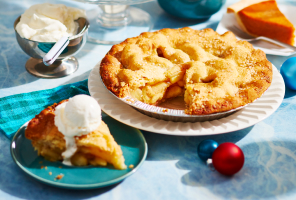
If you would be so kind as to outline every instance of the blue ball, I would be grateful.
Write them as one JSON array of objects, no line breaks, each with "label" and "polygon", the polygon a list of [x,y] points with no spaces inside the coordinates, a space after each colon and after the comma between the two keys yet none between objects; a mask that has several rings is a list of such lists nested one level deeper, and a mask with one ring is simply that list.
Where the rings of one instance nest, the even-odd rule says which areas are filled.
[{"label": "blue ball", "polygon": [[207,140],[203,140],[198,146],[197,151],[198,155],[202,160],[206,162],[208,160],[206,159],[212,158],[212,155],[214,151],[218,146],[218,143],[216,141],[209,139]]},{"label": "blue ball", "polygon": [[287,59],[282,65],[280,69],[280,72],[283,77],[284,80],[287,87],[291,89],[296,90],[296,57],[292,57],[292,58]]}]

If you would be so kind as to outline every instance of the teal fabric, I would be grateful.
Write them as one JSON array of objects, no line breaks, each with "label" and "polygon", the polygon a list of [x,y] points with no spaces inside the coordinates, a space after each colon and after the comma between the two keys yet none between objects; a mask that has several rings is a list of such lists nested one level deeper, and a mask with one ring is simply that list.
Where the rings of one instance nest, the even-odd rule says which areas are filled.
[{"label": "teal fabric", "polygon": [[45,108],[49,106],[62,100],[67,99],[74,96],[78,94],[85,94],[89,95],[87,80],[82,81],[71,84],[60,86],[52,89],[36,91],[34,92],[19,94],[5,97],[0,99],[0,133],[4,134],[11,139],[16,131],[26,122],[32,119],[38,114]]}]

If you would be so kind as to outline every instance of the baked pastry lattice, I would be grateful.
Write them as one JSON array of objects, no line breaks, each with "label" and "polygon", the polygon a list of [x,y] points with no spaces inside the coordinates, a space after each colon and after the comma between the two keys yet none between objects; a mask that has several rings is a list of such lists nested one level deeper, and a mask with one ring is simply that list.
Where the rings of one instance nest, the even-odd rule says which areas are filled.
[{"label": "baked pastry lattice", "polygon": [[[71,163],[76,166],[84,166],[88,165],[101,166],[106,166],[108,162],[113,165],[116,169],[126,169],[126,165],[124,163],[124,159],[121,148],[115,141],[109,130],[108,126],[102,121],[96,130],[86,135],[75,137],[77,148],[77,150],[71,158]],[[55,113],[54,112],[56,107],[60,104],[68,100],[65,100],[48,107],[30,121],[25,132],[26,138],[31,140],[33,146],[40,156],[41,155],[46,159],[52,161],[63,161],[62,153],[66,150],[66,143],[63,135],[58,129],[54,122]]]},{"label": "baked pastry lattice", "polygon": [[105,86],[116,95],[120,98],[127,96],[131,96],[142,102],[152,105],[156,105],[170,98],[184,95],[184,99],[187,107],[185,113],[193,115],[201,115],[208,114],[230,110],[248,104],[261,96],[270,85],[272,80],[272,64],[267,60],[264,52],[260,50],[255,50],[251,44],[245,41],[238,41],[233,33],[229,32],[220,35],[211,29],[196,30],[186,27],[179,29],[164,29],[154,32],[146,32],[137,37],[130,38],[119,44],[113,46],[101,62],[100,69],[100,73]]}]

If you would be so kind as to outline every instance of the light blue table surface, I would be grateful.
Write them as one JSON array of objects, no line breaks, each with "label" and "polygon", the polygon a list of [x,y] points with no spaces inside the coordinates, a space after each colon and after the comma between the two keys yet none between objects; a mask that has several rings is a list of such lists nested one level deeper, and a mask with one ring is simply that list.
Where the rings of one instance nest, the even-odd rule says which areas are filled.
[{"label": "light blue table surface", "polygon": [[[10,141],[4,136],[0,134],[0,199],[103,199],[126,200],[139,199],[143,200],[150,199],[168,199],[172,200],[189,199],[296,199],[296,95],[296,91],[287,89],[283,102],[277,111],[265,120],[253,126],[240,131],[213,136],[193,137],[170,136],[153,133],[143,132],[149,146],[147,159],[136,173],[119,184],[106,188],[82,191],[75,191],[56,188],[45,185],[31,178],[18,168],[11,158],[9,149]],[[52,88],[64,84],[86,79],[92,69],[104,56],[111,46],[87,43],[83,49],[76,55],[80,64],[78,71],[68,77],[56,79],[40,79],[29,74],[25,69],[25,63],[29,57],[21,50],[16,41],[13,26],[14,20],[31,5],[43,1],[15,0],[11,1],[5,0],[0,0],[0,97],[43,89]],[[243,150],[245,157],[245,164],[241,171],[232,177],[226,177],[216,172],[211,171],[197,156],[196,150],[198,142],[211,138],[220,143],[225,142],[234,142]],[[225,6],[208,20],[203,22],[173,18],[164,12],[155,1],[136,6],[148,11],[153,18],[155,30],[163,28],[177,28],[187,26],[197,29],[201,29],[209,27],[215,30],[227,6],[236,0],[227,1]],[[70,6],[77,6],[92,10],[92,6],[68,0],[66,1],[47,1],[57,3],[63,3]],[[281,65],[288,57],[268,56],[269,60],[279,69]]]}]

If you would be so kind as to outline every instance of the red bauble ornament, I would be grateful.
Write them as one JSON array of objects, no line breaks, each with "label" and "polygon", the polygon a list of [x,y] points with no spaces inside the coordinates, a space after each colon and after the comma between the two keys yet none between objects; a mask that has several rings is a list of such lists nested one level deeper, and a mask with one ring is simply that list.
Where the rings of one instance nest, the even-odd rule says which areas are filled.
[{"label": "red bauble ornament", "polygon": [[243,167],[244,161],[244,155],[242,150],[236,145],[233,143],[227,142],[219,145],[215,150],[212,155],[212,162],[215,169],[222,174],[230,176],[236,173]]}]

